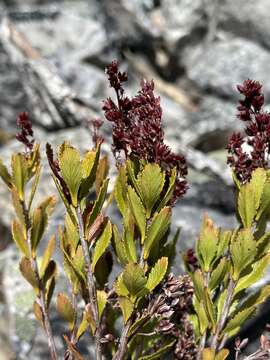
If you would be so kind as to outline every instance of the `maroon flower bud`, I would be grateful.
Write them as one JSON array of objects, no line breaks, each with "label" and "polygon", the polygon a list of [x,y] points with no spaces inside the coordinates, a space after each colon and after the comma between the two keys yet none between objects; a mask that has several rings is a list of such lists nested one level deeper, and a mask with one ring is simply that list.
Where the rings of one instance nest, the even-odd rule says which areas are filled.
[{"label": "maroon flower bud", "polygon": [[[17,126],[21,129],[19,133],[16,135],[16,139],[24,144],[27,149],[31,151],[33,148],[34,142],[32,126],[32,124],[29,118],[28,113],[24,112],[21,112],[17,118]],[[33,139],[30,140],[29,137],[32,137]]]}]

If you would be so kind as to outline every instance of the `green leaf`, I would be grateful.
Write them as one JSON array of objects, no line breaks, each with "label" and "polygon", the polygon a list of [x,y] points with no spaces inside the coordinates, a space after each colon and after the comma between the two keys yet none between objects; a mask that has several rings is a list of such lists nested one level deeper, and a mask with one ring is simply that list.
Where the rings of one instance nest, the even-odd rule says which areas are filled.
[{"label": "green leaf", "polygon": [[194,291],[196,296],[199,302],[200,301],[204,298],[204,280],[203,275],[200,269],[197,269],[192,276],[192,278],[194,286]]},{"label": "green leaf", "polygon": [[159,241],[161,240],[168,230],[169,226],[170,226],[171,216],[171,208],[169,207],[164,207],[161,211],[154,216],[152,222],[149,227],[147,231],[144,247],[144,259],[147,259],[150,253],[151,247],[155,245],[156,246],[158,246]]},{"label": "green leaf", "polygon": [[116,225],[114,223],[113,228],[113,244],[115,251],[117,257],[121,264],[121,265],[125,266],[129,261],[129,257],[128,257],[124,242],[123,241],[120,237],[118,229]]},{"label": "green leaf", "polygon": [[123,217],[124,215],[126,210],[127,198],[127,181],[126,168],[125,166],[121,166],[118,170],[118,177],[117,177],[114,189],[114,197],[116,201],[118,207]]},{"label": "green leaf", "polygon": [[226,253],[231,239],[233,235],[233,232],[229,230],[224,230],[226,231],[220,231],[219,236],[217,252],[217,256],[222,256]]},{"label": "green leaf", "polygon": [[234,291],[234,296],[239,292],[243,290],[248,288],[253,285],[263,277],[269,265],[270,261],[270,254],[268,254],[261,259],[253,264],[252,265],[252,269],[249,274],[246,275],[240,278],[238,282]]},{"label": "green leaf", "polygon": [[177,172],[175,168],[171,171],[168,188],[166,192],[158,206],[155,212],[159,212],[164,206],[166,206],[171,199],[175,189],[175,184]]},{"label": "green leaf", "polygon": [[204,350],[203,348],[202,355],[202,360],[215,360],[215,351],[213,349],[209,348],[205,348]]},{"label": "green leaf", "polygon": [[1,158],[0,160],[0,176],[4,182],[8,187],[9,188],[11,189],[12,187],[12,178],[7,169],[5,165],[3,163]]},{"label": "green leaf", "polygon": [[170,351],[177,340],[173,339],[175,340],[170,340],[166,341],[166,343],[160,347],[157,351],[149,355],[142,356],[137,360],[150,360],[161,359],[164,354],[166,354]]},{"label": "green leaf", "polygon": [[207,272],[209,271],[212,264],[216,257],[217,249],[218,249],[219,231],[214,225],[213,221],[207,217],[207,214],[204,218],[200,233],[199,239],[197,243],[197,252],[199,256],[199,259],[202,264],[204,271]]},{"label": "green leaf", "polygon": [[261,198],[263,192],[264,186],[266,179],[266,171],[258,167],[252,174],[251,181],[241,186],[238,199],[238,211],[244,227],[247,228],[251,227],[253,222],[256,215],[256,212],[259,207]]},{"label": "green leaf", "polygon": [[228,349],[222,349],[222,351],[221,349],[217,355],[216,354],[215,360],[225,360],[228,356],[230,353]]},{"label": "green leaf", "polygon": [[141,234],[141,243],[144,243],[145,234],[146,222],[145,212],[142,204],[139,197],[138,196],[135,191],[131,186],[128,186],[128,195],[129,203],[131,210]]},{"label": "green leaf", "polygon": [[61,174],[70,192],[71,197],[73,206],[76,207],[77,205],[79,188],[83,178],[83,171],[79,153],[77,149],[65,142],[61,146],[59,154],[59,165],[61,170]]},{"label": "green leaf", "polygon": [[241,307],[244,309],[251,307],[257,306],[264,302],[270,295],[270,285],[265,285],[263,288],[259,289],[256,293],[252,295],[245,301]]},{"label": "green leaf", "polygon": [[146,214],[147,218],[151,218],[151,213],[154,206],[159,198],[164,185],[165,179],[165,175],[158,164],[153,163],[149,163],[145,165],[145,166],[142,172],[140,172],[137,179],[137,183],[139,190],[139,194],[144,205],[146,209]]},{"label": "green leaf", "polygon": [[25,232],[21,225],[17,220],[13,220],[12,225],[12,235],[15,242],[20,251],[27,257],[29,258],[30,257],[29,250],[28,246]]},{"label": "green leaf", "polygon": [[256,255],[256,242],[253,238],[253,235],[251,229],[243,229],[238,232],[237,236],[233,239],[231,243],[230,250],[232,260],[234,269],[233,275],[233,279],[236,280],[238,279],[242,271],[252,262]]},{"label": "green leaf", "polygon": [[33,182],[29,199],[28,207],[28,211],[30,211],[33,200],[35,195],[40,178],[41,168],[39,165],[36,170]]},{"label": "green leaf", "polygon": [[160,283],[163,279],[166,273],[168,264],[168,258],[164,257],[160,258],[162,259],[159,259],[151,270],[147,280],[146,286],[150,292],[151,291],[154,290],[156,286],[160,284]]},{"label": "green leaf", "polygon": [[269,213],[270,201],[270,181],[269,176],[265,183],[262,195],[261,197],[260,206],[257,212],[255,219],[257,222],[261,217],[262,215],[268,211]]},{"label": "green leaf", "polygon": [[102,314],[105,308],[107,301],[107,293],[105,291],[101,290],[97,290],[97,297],[98,309],[99,319],[101,319]]},{"label": "green leaf", "polygon": [[39,282],[34,270],[31,265],[31,261],[27,258],[25,257],[21,259],[19,266],[21,272],[24,277],[32,286],[35,290],[36,291],[38,291],[39,287]]},{"label": "green leaf", "polygon": [[56,240],[55,235],[53,235],[48,242],[48,244],[44,253],[42,257],[41,267],[40,270],[40,274],[41,278],[44,276],[46,269],[50,261],[54,251],[55,247]]},{"label": "green leaf", "polygon": [[12,201],[15,212],[20,223],[23,228],[25,228],[25,223],[26,221],[23,207],[22,202],[19,198],[18,192],[17,191],[15,187],[14,186],[11,190],[12,197]]},{"label": "green leaf", "polygon": [[125,253],[128,259],[128,262],[137,262],[137,251],[135,241],[135,226],[134,219],[129,208],[126,208],[126,213],[123,220],[124,220],[123,238],[123,242],[125,249]]},{"label": "green leaf", "polygon": [[59,293],[57,296],[57,300],[56,307],[58,312],[64,320],[66,320],[69,324],[70,329],[73,329],[75,317],[75,311],[70,300],[67,295],[63,293]]},{"label": "green leaf", "polygon": [[101,256],[104,254],[110,243],[110,242],[112,235],[112,227],[110,221],[108,221],[106,226],[104,230],[101,235],[96,242],[96,244],[94,250],[92,262],[92,270],[94,271],[96,265]]},{"label": "green leaf", "polygon": [[99,145],[96,150],[90,151],[88,151],[85,155],[82,160],[82,167],[83,179],[80,186],[79,193],[79,199],[83,199],[88,194],[94,183],[96,176],[97,169],[99,161],[100,153],[100,145]]},{"label": "green leaf", "polygon": [[203,302],[194,301],[194,308],[198,317],[199,323],[200,334],[203,335],[208,327],[209,323],[208,317],[207,317],[205,309]]},{"label": "green leaf", "polygon": [[224,279],[226,274],[227,274],[228,268],[228,261],[226,257],[222,257],[218,264],[213,271],[212,271],[210,280],[209,285],[210,290],[212,290],[216,288],[217,286],[221,284]]},{"label": "green leaf", "polygon": [[123,272],[117,279],[114,285],[115,290],[118,296],[123,296],[125,297],[129,295],[129,292],[126,285],[125,284],[123,278]]},{"label": "green leaf", "polygon": [[96,200],[94,203],[93,208],[91,212],[88,217],[87,224],[87,228],[89,229],[90,227],[94,222],[97,217],[101,211],[106,198],[107,191],[109,180],[110,179],[105,179],[100,189],[100,191]]},{"label": "green leaf", "polygon": [[22,200],[24,199],[24,195],[25,185],[28,179],[28,170],[27,163],[25,158],[22,153],[12,154],[11,166],[12,170],[12,179],[15,186],[18,192],[19,199]]},{"label": "green leaf", "polygon": [[125,268],[123,274],[123,280],[125,285],[129,292],[132,296],[138,297],[142,294],[141,293],[145,291],[145,287],[147,282],[147,279],[142,268],[137,264],[131,263],[129,263]]},{"label": "green leaf", "polygon": [[99,193],[101,185],[102,185],[106,178],[108,174],[109,167],[108,163],[108,159],[107,156],[105,156],[99,161],[98,166],[96,173],[96,181],[95,179],[96,187],[96,192]]},{"label": "green leaf", "polygon": [[255,307],[252,307],[238,312],[228,323],[225,328],[223,332],[224,335],[230,333],[236,329],[240,329],[242,324],[249,318],[253,315],[255,311]]},{"label": "green leaf", "polygon": [[78,227],[74,225],[73,221],[72,221],[70,216],[68,212],[66,213],[65,222],[65,233],[67,244],[70,245],[74,252],[77,249],[79,241],[79,236]]},{"label": "green leaf", "polygon": [[123,315],[124,322],[126,325],[126,323],[132,314],[134,309],[134,305],[129,298],[121,296],[118,299],[121,310]]},{"label": "green leaf", "polygon": [[85,313],[84,311],[82,320],[78,328],[78,330],[76,336],[77,340],[81,339],[80,338],[86,331],[89,326],[89,324],[86,317],[86,311]]}]

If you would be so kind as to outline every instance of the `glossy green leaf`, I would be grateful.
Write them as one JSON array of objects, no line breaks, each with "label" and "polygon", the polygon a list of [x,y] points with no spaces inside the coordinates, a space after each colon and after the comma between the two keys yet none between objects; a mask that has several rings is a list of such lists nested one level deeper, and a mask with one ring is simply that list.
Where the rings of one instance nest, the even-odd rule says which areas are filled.
[{"label": "glossy green leaf", "polygon": [[154,290],[156,286],[158,286],[163,279],[167,271],[168,263],[168,258],[164,257],[162,257],[162,258],[158,260],[154,266],[152,268],[148,276],[146,286],[150,292]]},{"label": "glossy green leaf", "polygon": [[141,243],[145,242],[144,241],[145,235],[146,221],[145,212],[143,206],[139,197],[131,186],[128,186],[128,194],[129,204],[137,225],[140,231],[141,237]]},{"label": "glossy green leaf", "polygon": [[83,178],[83,171],[79,153],[77,149],[65,142],[60,148],[59,157],[59,165],[61,170],[61,174],[70,192],[71,197],[73,206],[76,207],[77,205],[79,188]]},{"label": "glossy green leaf", "polygon": [[123,315],[124,323],[126,323],[132,314],[134,309],[134,305],[129,298],[121,296],[118,299],[121,310]]},{"label": "glossy green leaf", "polygon": [[253,240],[253,235],[250,229],[244,229],[239,231],[235,239],[231,242],[230,251],[234,270],[233,275],[233,279],[236,280],[238,279],[242,271],[252,262],[256,255],[256,243],[254,239]]},{"label": "glossy green leaf", "polygon": [[165,179],[165,175],[158,164],[152,163],[147,163],[144,168],[138,175],[137,182],[139,190],[139,194],[144,205],[146,210],[146,214],[147,218],[151,218],[151,213],[154,206],[159,198],[164,185]]},{"label": "glossy green leaf", "polygon": [[12,155],[11,165],[12,171],[12,181],[14,184],[18,192],[19,199],[23,201],[24,197],[25,186],[28,179],[28,168],[26,160],[23,154],[19,153],[17,153]]},{"label": "glossy green leaf", "polygon": [[142,294],[141,293],[145,291],[145,287],[147,282],[147,279],[142,268],[137,264],[131,263],[129,263],[125,268],[123,274],[123,281],[130,294],[133,296],[138,297]]},{"label": "glossy green leaf", "polygon": [[147,259],[150,253],[152,245],[153,246],[158,246],[159,241],[162,239],[168,230],[171,220],[171,208],[169,207],[164,207],[159,213],[155,214],[151,223],[148,228],[144,245],[144,259]]},{"label": "glossy green leaf", "polygon": [[241,186],[238,199],[238,209],[240,217],[245,228],[250,228],[253,222],[256,215],[256,212],[260,204],[260,200],[263,192],[264,186],[266,179],[266,173],[264,169],[258,168],[252,173],[251,180],[246,184]]},{"label": "glossy green leaf", "polygon": [[92,262],[92,268],[94,272],[94,270],[96,265],[101,256],[104,254],[108,247],[109,246],[112,235],[112,227],[110,221],[108,221],[104,230],[101,235],[96,242],[96,244],[94,250]]}]

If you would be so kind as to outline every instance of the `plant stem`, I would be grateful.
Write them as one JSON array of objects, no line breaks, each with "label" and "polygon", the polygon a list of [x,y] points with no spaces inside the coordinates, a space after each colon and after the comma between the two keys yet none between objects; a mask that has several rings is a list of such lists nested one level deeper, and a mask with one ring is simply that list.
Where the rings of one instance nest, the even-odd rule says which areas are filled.
[{"label": "plant stem", "polygon": [[102,360],[102,356],[101,337],[101,332],[98,311],[97,294],[94,277],[92,270],[88,246],[87,242],[85,238],[84,229],[84,225],[81,210],[79,205],[76,210],[77,211],[78,225],[79,235],[81,244],[86,267],[87,279],[87,286],[89,295],[89,299],[91,308],[96,326],[95,334],[94,335],[95,339],[96,355],[96,360]]},{"label": "plant stem", "polygon": [[114,357],[113,356],[113,360],[123,360],[126,354],[126,349],[128,341],[128,333],[132,324],[132,318],[130,318],[127,322],[125,326],[121,335],[121,336],[118,349]]},{"label": "plant stem", "polygon": [[199,346],[197,355],[196,359],[198,360],[202,360],[201,359],[202,352],[205,346],[206,338],[206,330],[205,332],[201,337]]},{"label": "plant stem", "polygon": [[217,328],[212,340],[211,347],[215,352],[217,352],[216,351],[218,347],[218,339],[223,329],[228,317],[231,304],[233,297],[234,289],[236,284],[232,277],[229,281],[228,290],[227,296],[222,309],[221,317],[217,325]]},{"label": "plant stem", "polygon": [[39,275],[37,262],[36,257],[33,256],[31,240],[31,226],[28,209],[27,211],[25,203],[23,200],[22,205],[24,212],[26,226],[27,234],[27,241],[30,258],[32,269],[34,270],[36,278],[38,279],[39,286],[39,290],[38,303],[41,308],[42,313],[44,321],[44,327],[47,337],[48,346],[50,351],[51,360],[57,360],[58,357],[54,340],[53,334],[46,304],[45,290]]}]

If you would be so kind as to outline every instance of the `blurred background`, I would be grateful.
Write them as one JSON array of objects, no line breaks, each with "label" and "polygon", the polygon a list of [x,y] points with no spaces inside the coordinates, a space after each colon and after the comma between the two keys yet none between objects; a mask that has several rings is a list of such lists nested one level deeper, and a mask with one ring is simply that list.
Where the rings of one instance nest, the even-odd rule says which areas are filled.
[{"label": "blurred background", "polygon": [[[137,93],[141,78],[154,79],[156,91],[160,96],[164,114],[163,119],[166,141],[175,151],[185,155],[189,166],[189,192],[175,207],[173,227],[182,227],[174,271],[179,273],[182,269],[180,252],[192,247],[198,234],[203,213],[207,212],[219,226],[230,228],[235,226],[233,189],[229,170],[226,164],[226,144],[228,136],[241,127],[235,116],[238,96],[235,87],[246,78],[262,81],[267,104],[270,98],[270,0],[161,0],[99,0],[77,1],[0,0],[0,156],[7,165],[11,152],[20,147],[14,139],[16,132],[16,115],[22,111],[28,111],[33,122],[36,135],[43,150],[45,142],[49,141],[55,146],[66,138],[83,151],[91,146],[91,137],[85,121],[101,115],[102,100],[113,95],[107,83],[104,68],[111,60],[118,59],[122,70],[129,72],[127,91],[130,95]],[[18,272],[18,253],[11,243],[9,227],[13,212],[5,185],[0,182],[0,314],[0,360],[19,359],[47,359],[46,342],[41,331],[37,329],[32,313],[32,293]],[[45,158],[44,167],[38,198],[54,192]],[[104,151],[110,155],[110,124],[103,125]],[[63,216],[63,208],[58,205],[49,232],[54,232]],[[59,334],[58,347],[63,346],[60,334],[64,331],[60,319],[53,315],[55,331]],[[252,324],[253,329],[250,338],[256,339],[264,326],[260,319]],[[263,321],[267,323],[267,308],[262,313]],[[115,221],[119,220],[118,214],[111,211]],[[113,183],[114,173],[112,169],[111,178]]]}]

